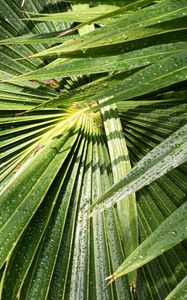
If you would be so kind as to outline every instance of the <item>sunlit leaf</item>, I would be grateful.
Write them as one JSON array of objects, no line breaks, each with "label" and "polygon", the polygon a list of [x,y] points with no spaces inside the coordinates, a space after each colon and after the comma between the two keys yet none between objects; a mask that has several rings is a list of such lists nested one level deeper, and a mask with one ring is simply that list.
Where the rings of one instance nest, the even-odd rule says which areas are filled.
[{"label": "sunlit leaf", "polygon": [[[1,0],[0,13],[0,170],[0,266],[0,296],[2,300],[91,299],[122,300],[167,299],[176,295],[180,299],[185,298],[186,254],[186,244],[181,227],[186,221],[176,214],[186,205],[187,180],[186,149],[187,96],[186,83],[186,34],[187,30],[186,13],[187,5],[185,0],[134,0],[106,0],[100,1],[74,0],[70,1],[30,0]],[[136,248],[144,249],[144,245],[149,245],[142,265],[129,264],[133,271],[118,279],[108,286],[105,280],[110,274],[115,274],[116,270],[136,252]],[[161,230],[168,220],[172,220],[174,229],[169,226]],[[90,219],[86,212],[94,215]]]},{"label": "sunlit leaf", "polygon": [[94,212],[103,210],[115,203],[120,201],[132,193],[136,191],[149,184],[158,178],[162,176],[172,169],[187,161],[187,125],[186,124],[161,143],[154,149],[150,152],[135,166],[129,174],[116,184],[110,189],[89,208],[89,210],[94,210]]}]

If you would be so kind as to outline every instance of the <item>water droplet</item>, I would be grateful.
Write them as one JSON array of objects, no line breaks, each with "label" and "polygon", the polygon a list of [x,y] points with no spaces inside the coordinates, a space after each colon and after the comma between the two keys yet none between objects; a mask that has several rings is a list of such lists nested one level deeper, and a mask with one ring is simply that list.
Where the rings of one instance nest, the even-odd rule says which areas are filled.
[{"label": "water droplet", "polygon": [[176,235],[177,234],[176,231],[172,231],[171,233],[172,235]]}]

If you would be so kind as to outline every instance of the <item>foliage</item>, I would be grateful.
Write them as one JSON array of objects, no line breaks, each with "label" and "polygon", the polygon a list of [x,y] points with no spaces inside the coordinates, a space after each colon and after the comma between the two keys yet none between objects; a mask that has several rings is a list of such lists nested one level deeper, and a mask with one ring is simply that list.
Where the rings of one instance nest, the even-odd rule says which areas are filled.
[{"label": "foliage", "polygon": [[187,211],[186,207],[187,175],[187,123],[187,91],[186,87],[187,69],[187,0],[105,0],[101,1],[75,0],[64,1],[56,0],[1,0],[0,13],[0,112],[1,116],[0,167],[1,192],[0,207],[0,294],[2,300],[61,299],[186,299],[186,263]]}]

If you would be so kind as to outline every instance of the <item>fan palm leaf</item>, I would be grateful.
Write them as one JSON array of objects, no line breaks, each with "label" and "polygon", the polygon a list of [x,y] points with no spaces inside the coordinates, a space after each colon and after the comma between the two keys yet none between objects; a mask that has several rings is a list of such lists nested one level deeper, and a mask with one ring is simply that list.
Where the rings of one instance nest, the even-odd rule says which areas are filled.
[{"label": "fan palm leaf", "polygon": [[[0,207],[0,294],[2,300],[31,299],[165,299],[186,299],[186,199],[187,183],[186,163],[187,157],[186,114],[187,42],[186,38],[187,22],[187,4],[185,0],[89,1],[83,0],[65,1],[31,0],[19,1],[1,0],[0,22],[0,112],[1,116],[0,167],[1,192]],[[107,285],[107,277],[111,284]]]}]

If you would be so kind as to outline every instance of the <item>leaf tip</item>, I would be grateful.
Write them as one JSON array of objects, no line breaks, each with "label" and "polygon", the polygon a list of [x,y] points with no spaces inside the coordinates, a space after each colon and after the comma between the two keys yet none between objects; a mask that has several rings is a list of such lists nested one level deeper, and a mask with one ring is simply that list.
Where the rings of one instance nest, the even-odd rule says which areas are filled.
[{"label": "leaf tip", "polygon": [[135,295],[136,293],[136,285],[134,284],[130,284],[129,287],[132,294]]},{"label": "leaf tip", "polygon": [[116,280],[116,277],[114,272],[113,274],[109,276],[104,280],[107,281],[108,286],[109,285]]},{"label": "leaf tip", "polygon": [[13,60],[18,61],[24,60],[30,57],[28,56],[26,57],[16,58]]}]

